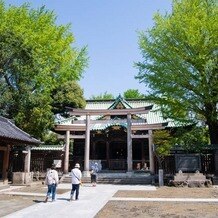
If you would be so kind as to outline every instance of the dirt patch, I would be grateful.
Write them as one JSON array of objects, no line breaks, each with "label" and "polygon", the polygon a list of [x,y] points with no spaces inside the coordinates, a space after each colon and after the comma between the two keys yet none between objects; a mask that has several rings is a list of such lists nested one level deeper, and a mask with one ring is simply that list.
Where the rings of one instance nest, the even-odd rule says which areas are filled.
[{"label": "dirt patch", "polygon": [[124,191],[119,191],[113,196],[116,197],[123,197],[150,198],[148,197],[155,198],[218,198],[218,188],[184,188],[166,187],[160,187],[162,188],[157,188],[157,190],[155,191]]},{"label": "dirt patch", "polygon": [[116,202],[118,201],[109,201],[105,206],[94,218],[101,218],[105,217],[110,218],[115,218],[113,217],[119,218],[123,217],[128,218],[132,217],[143,218],[157,217],[166,218],[172,217],[177,218],[214,218],[218,217],[218,204],[214,203],[215,204],[203,203],[191,203],[157,202],[135,202],[131,201],[127,202],[122,201]]},{"label": "dirt patch", "polygon": [[[33,193],[31,196],[19,196],[11,194],[0,194],[0,217],[2,217],[22,209],[30,206],[34,204],[44,202],[47,191],[47,186],[40,184],[36,184],[38,185],[29,186],[25,186],[11,190],[11,192],[16,192]],[[63,189],[57,188],[57,195],[60,194],[62,194],[70,191],[70,189]],[[34,193],[40,193],[44,193],[44,197],[34,196]],[[9,193],[11,193],[10,192],[6,192]]]},{"label": "dirt patch", "polygon": [[44,201],[44,197],[39,197],[17,196],[0,194],[0,217],[1,217],[5,216],[9,214],[17,211],[32,205],[36,203],[38,203]]},{"label": "dirt patch", "polygon": [[[140,218],[159,217],[163,218],[167,217],[190,218],[213,218],[218,217],[218,203],[201,203],[179,202],[153,202],[131,201],[109,201],[95,217],[96,218],[101,218],[105,217],[110,218],[119,218],[123,217],[127,218],[134,217]],[[140,198],[218,198],[218,188],[183,188],[165,187],[161,187],[154,191],[130,191],[126,190],[118,191],[113,197]]]},{"label": "dirt patch", "polygon": [[[46,195],[47,191],[47,186],[40,184],[36,184],[38,185],[30,186],[25,186],[11,191],[16,192],[20,192],[35,193],[45,193]],[[57,194],[62,194],[70,191],[70,189],[60,189],[58,186],[57,189]]]}]

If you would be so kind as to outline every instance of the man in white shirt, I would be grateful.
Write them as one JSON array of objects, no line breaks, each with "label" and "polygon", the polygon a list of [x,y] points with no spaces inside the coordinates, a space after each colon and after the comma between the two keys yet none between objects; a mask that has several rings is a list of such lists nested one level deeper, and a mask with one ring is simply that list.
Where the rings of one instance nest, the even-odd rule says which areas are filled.
[{"label": "man in white shirt", "polygon": [[75,200],[78,200],[79,194],[79,189],[81,181],[82,175],[82,174],[79,168],[80,168],[80,165],[77,163],[76,162],[74,169],[71,170],[72,182],[72,188],[71,192],[70,201],[74,200],[73,199],[74,194],[75,192]]},{"label": "man in white shirt", "polygon": [[56,192],[56,188],[58,184],[59,180],[58,176],[58,172],[55,169],[55,165],[53,164],[50,170],[49,169],[46,175],[45,183],[48,187],[47,195],[45,200],[45,204],[47,202],[49,197],[50,197],[51,194],[52,196],[52,201],[55,201]]}]

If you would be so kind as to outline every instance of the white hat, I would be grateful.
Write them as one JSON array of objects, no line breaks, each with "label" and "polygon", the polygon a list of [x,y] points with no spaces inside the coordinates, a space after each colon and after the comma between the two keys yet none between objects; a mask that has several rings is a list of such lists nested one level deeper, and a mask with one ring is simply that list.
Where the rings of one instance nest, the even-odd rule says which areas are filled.
[{"label": "white hat", "polygon": [[80,164],[78,163],[76,163],[75,166],[76,168],[80,168]]}]

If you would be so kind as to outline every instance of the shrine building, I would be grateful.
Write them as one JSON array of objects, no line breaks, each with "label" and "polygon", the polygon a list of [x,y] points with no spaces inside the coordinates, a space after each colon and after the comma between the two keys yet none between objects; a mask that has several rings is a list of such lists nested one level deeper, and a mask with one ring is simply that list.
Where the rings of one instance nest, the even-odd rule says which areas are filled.
[{"label": "shrine building", "polygon": [[148,170],[154,174],[153,130],[162,129],[173,126],[172,122],[163,118],[161,113],[157,106],[148,102],[144,99],[130,99],[126,100],[119,95],[115,100],[88,100],[85,109],[80,109],[68,108],[70,114],[70,118],[64,119],[61,116],[56,123],[55,130],[65,141],[65,155],[63,167],[64,173],[68,173],[73,164],[77,162],[81,164],[84,175],[89,172],[91,162],[98,162],[102,171],[122,171],[129,172],[140,169]]}]

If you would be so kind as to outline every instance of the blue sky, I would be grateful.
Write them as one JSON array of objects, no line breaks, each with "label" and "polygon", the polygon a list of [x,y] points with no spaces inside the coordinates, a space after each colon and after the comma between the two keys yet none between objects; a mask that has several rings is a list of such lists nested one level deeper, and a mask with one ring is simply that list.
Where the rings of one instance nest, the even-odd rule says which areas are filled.
[{"label": "blue sky", "polygon": [[146,86],[134,78],[139,71],[133,67],[134,63],[141,60],[140,51],[138,47],[138,36],[137,31],[142,31],[152,27],[153,23],[152,19],[155,12],[164,13],[171,10],[172,0],[60,0],[6,0],[6,4],[19,5],[25,2],[29,2],[33,8],[36,8],[45,5],[47,9],[54,11],[57,16],[57,24],[67,24],[71,23],[71,28],[76,40],[75,46],[80,48],[87,45],[88,46],[89,66],[84,73],[84,78],[79,82],[84,91],[85,98],[89,98],[93,95],[98,95],[106,92],[114,95],[115,97],[128,89],[137,89],[142,93],[146,93]]}]

